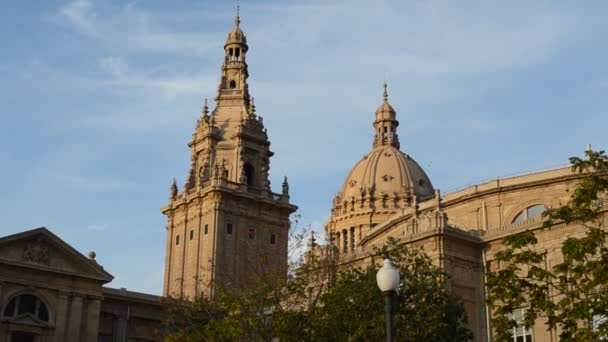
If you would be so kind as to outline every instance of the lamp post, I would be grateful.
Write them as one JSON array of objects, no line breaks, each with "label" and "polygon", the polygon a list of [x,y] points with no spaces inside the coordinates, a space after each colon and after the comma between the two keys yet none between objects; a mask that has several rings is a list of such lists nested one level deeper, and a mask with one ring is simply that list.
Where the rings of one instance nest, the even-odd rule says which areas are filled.
[{"label": "lamp post", "polygon": [[392,297],[399,285],[400,281],[400,277],[399,273],[392,265],[390,259],[384,259],[382,268],[379,269],[376,276],[378,286],[384,295],[385,301],[386,329],[386,338],[387,342],[392,342]]}]

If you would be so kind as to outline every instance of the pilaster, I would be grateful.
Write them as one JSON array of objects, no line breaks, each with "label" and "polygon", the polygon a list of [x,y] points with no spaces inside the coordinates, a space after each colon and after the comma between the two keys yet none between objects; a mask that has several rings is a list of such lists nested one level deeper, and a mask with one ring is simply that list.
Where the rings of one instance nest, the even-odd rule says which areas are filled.
[{"label": "pilaster", "polygon": [[57,298],[58,298],[56,306],[55,317],[55,342],[64,342],[66,339],[66,330],[67,326],[68,304],[69,293],[65,291],[59,291]]},{"label": "pilaster", "polygon": [[100,297],[92,297],[87,300],[87,317],[86,326],[85,341],[95,341],[98,339],[99,321],[100,317],[101,299]]},{"label": "pilaster", "polygon": [[82,340],[80,337],[81,331],[82,319],[83,311],[82,313],[83,303],[83,297],[75,293],[72,297],[70,311],[69,320],[67,341],[72,342],[81,342]]}]

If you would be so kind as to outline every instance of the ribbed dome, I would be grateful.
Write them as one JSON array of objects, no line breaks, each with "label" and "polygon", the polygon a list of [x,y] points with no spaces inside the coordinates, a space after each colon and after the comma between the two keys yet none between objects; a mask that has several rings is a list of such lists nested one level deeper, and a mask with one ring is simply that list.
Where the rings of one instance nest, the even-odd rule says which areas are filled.
[{"label": "ribbed dome", "polygon": [[231,44],[238,44],[245,45],[246,47],[247,40],[246,42],[246,37],[242,30],[241,30],[239,26],[235,26],[229,33],[226,41],[226,45]]},{"label": "ribbed dome", "polygon": [[370,190],[377,196],[382,193],[392,196],[395,192],[401,196],[407,193],[412,189],[419,199],[425,199],[434,196],[434,189],[428,177],[417,162],[391,145],[384,145],[375,148],[360,161],[354,167],[346,179],[342,188],[340,196],[342,200],[348,200],[351,198],[360,196],[362,191],[366,190]]},{"label": "ribbed dome", "polygon": [[376,121],[387,120],[396,120],[396,112],[392,106],[387,102],[383,102],[378,108],[376,111],[375,115]]}]

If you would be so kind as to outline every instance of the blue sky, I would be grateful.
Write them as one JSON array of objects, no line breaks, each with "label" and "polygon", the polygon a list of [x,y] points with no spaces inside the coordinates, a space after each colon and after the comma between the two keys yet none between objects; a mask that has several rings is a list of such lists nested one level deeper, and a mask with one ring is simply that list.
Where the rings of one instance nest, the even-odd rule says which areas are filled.
[{"label": "blue sky", "polygon": [[[428,173],[434,185],[445,193],[464,185],[519,172],[565,165],[569,156],[582,153],[588,142],[596,148],[607,148],[608,106],[608,49],[606,44],[608,3],[601,1],[571,2],[543,1],[494,1],[242,0],[242,25],[249,39],[250,89],[269,132],[275,157],[271,161],[271,183],[278,192],[283,174],[289,176],[293,201],[299,205],[303,221],[319,231],[329,212],[332,198],[350,169],[371,147],[373,113],[381,101],[382,79],[388,80],[390,102],[397,109],[402,150],[414,157]],[[109,285],[160,294],[164,259],[165,219],[158,209],[166,203],[172,176],[182,185],[189,167],[188,143],[205,97],[214,98],[226,35],[233,25],[234,1],[130,1],[76,0],[72,1],[4,2],[0,14],[0,174],[3,184],[0,194],[0,236],[44,225],[84,253],[95,249],[98,261],[117,278]]]}]

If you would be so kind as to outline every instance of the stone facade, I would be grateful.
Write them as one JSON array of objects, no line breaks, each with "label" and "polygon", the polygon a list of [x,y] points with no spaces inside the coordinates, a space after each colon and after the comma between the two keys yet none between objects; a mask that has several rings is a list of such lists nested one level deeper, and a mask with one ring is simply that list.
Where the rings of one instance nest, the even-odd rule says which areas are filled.
[{"label": "stone facade", "polygon": [[159,297],[103,287],[103,286],[114,278],[96,262],[94,252],[87,258],[45,228],[40,228],[0,238],[0,314],[0,342],[55,342],[110,341],[114,342],[133,341],[163,341],[162,333],[160,329],[165,318],[165,313]]},{"label": "stone facade", "polygon": [[[450,284],[452,291],[462,297],[476,341],[489,341],[489,314],[484,304],[484,274],[498,269],[493,256],[503,248],[502,237],[529,229],[537,231],[538,248],[547,251],[547,267],[561,261],[560,245],[566,238],[584,233],[584,227],[576,225],[559,225],[549,230],[542,230],[542,212],[547,208],[563,205],[570,199],[570,193],[582,176],[566,168],[490,181],[442,196],[439,190],[434,190],[426,174],[410,156],[398,150],[396,113],[388,103],[385,84],[384,101],[375,113],[373,148],[349,173],[340,192],[334,197],[330,220],[325,224],[326,235],[336,259],[342,266],[363,266],[372,262],[370,254],[374,246],[380,246],[391,236],[408,244],[421,245],[434,262],[451,276]],[[525,341],[557,341],[556,331],[547,331],[541,321],[534,328],[524,332],[530,337]],[[326,247],[314,245],[308,253],[327,253]]]},{"label": "stone facade", "polygon": [[281,193],[272,193],[269,180],[270,157],[274,154],[270,151],[270,142],[261,116],[257,115],[253,99],[249,94],[247,80],[249,75],[246,60],[248,46],[237,15],[234,28],[229,34],[224,48],[225,56],[214,110],[210,112],[206,101],[189,146],[191,150],[191,165],[184,188],[179,192],[175,181],[171,186],[169,204],[161,209],[168,219],[164,287],[163,295],[183,299],[190,299],[200,295],[211,296],[218,285],[238,290],[255,277],[270,272],[281,272],[286,274],[288,232],[290,226],[289,215],[298,208],[289,203],[289,188],[286,177],[283,183]]}]

